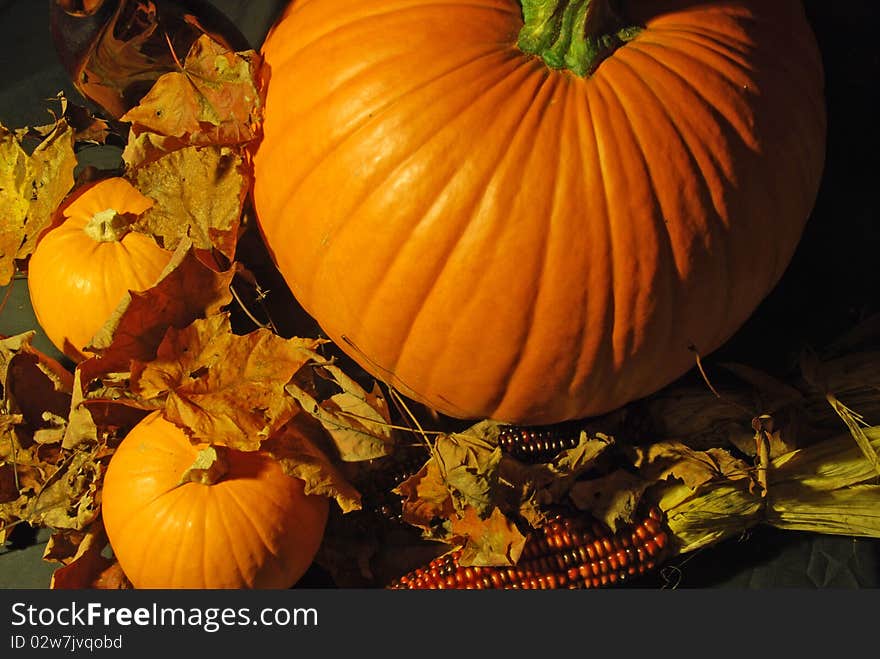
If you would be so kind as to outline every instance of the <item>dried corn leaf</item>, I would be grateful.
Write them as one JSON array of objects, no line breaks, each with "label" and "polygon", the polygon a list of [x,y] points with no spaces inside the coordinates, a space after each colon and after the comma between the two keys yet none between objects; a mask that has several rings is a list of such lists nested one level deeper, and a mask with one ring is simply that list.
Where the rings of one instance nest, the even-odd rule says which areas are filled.
[{"label": "dried corn leaf", "polygon": [[[849,435],[840,435],[779,456],[770,462],[767,469],[767,488],[765,496],[749,487],[750,479],[713,479],[694,488],[676,478],[654,485],[652,492],[667,515],[671,533],[681,552],[687,552],[745,532],[756,524],[770,524],[780,528],[858,536],[880,537],[880,515],[877,511],[878,484],[873,466]],[[864,431],[874,451],[880,449],[880,427],[868,427]]]},{"label": "dried corn leaf", "polygon": [[844,422],[849,430],[852,437],[862,452],[865,457],[871,464],[875,472],[880,476],[880,456],[877,451],[872,445],[870,440],[865,431],[867,424],[862,416],[849,408],[840,401],[834,394],[829,392],[826,397],[831,407]]}]

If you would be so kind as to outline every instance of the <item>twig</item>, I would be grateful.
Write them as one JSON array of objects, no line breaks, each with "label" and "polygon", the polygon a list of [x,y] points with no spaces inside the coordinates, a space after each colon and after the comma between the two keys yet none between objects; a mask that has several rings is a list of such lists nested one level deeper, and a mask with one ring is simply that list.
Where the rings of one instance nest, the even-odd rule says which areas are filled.
[{"label": "twig", "polygon": [[167,45],[168,43],[169,50],[174,61],[181,71],[183,71],[184,67],[177,56],[175,51],[171,40],[167,32],[163,32]]},{"label": "twig", "polygon": [[230,291],[240,308],[253,323],[260,328],[269,330],[277,334],[277,333],[270,319],[269,323],[265,323],[258,320],[244,303],[242,299],[236,290],[234,285],[230,285]]}]

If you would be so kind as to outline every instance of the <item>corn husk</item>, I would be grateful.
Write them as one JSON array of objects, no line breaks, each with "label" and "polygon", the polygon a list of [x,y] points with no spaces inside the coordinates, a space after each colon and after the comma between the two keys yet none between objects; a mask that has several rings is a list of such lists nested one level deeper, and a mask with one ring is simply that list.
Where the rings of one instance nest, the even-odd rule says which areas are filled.
[{"label": "corn husk", "polygon": [[[651,485],[647,489],[666,514],[670,531],[679,553],[686,553],[744,533],[758,525],[824,534],[880,538],[880,352],[875,349],[880,333],[880,316],[818,354],[804,353],[796,375],[781,380],[742,364],[721,364],[703,372],[706,382],[667,388],[638,404],[636,430],[627,438],[635,444],[633,465]],[[707,478],[694,480],[695,465],[703,466],[720,453],[738,457],[747,474],[728,467]],[[667,463],[650,464],[653,455],[662,454]],[[675,464],[668,461],[671,454],[678,456]],[[711,376],[720,376],[713,386]]]},{"label": "corn husk", "polygon": [[[769,461],[766,468],[766,484],[758,483],[757,468],[750,478],[723,478],[707,482],[695,488],[672,478],[655,489],[661,509],[666,513],[671,534],[680,553],[687,553],[730,537],[740,535],[759,524],[766,524],[780,529],[839,535],[880,538],[880,480],[872,462],[850,433],[845,432],[833,438],[782,454]],[[880,450],[880,426],[863,428],[863,432],[875,454]]]}]

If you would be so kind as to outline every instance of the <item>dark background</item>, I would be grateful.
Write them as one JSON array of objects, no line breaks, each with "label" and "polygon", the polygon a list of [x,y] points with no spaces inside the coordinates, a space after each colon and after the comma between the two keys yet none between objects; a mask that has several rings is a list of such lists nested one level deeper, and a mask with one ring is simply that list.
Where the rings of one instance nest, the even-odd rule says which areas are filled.
[{"label": "dark background", "polygon": [[[749,363],[781,378],[791,374],[804,347],[820,348],[880,310],[878,263],[880,236],[877,157],[880,152],[880,134],[877,123],[880,53],[874,37],[880,11],[873,0],[805,0],[804,5],[819,42],[825,67],[829,128],[826,167],[816,206],[792,263],[780,283],[730,342],[703,362],[730,361]],[[793,587],[818,588],[874,588],[880,586],[880,541],[761,529],[679,559],[639,585],[687,588],[723,587],[744,588]],[[9,128],[47,123],[48,100],[62,90],[74,101],[80,100],[58,62],[48,32],[48,0],[0,0],[0,122]],[[0,588],[46,588],[54,566],[39,559],[47,533],[21,528],[0,552]],[[257,49],[286,0],[210,0],[235,23]],[[28,303],[26,280],[18,279],[0,319],[0,335],[38,328]],[[327,586],[326,575],[316,568],[300,584],[304,586]],[[58,354],[41,334],[34,345],[51,354]],[[96,152],[89,156],[99,165],[102,157],[116,158]]]}]

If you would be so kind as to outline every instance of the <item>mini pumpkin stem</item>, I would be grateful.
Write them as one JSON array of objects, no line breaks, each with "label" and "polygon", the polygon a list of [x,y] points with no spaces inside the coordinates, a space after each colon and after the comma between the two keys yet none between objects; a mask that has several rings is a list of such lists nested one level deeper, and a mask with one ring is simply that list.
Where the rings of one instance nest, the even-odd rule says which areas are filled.
[{"label": "mini pumpkin stem", "polygon": [[217,483],[225,476],[229,469],[228,450],[225,446],[208,446],[200,449],[194,462],[183,474],[178,485],[189,483],[196,483],[206,485],[213,485]]},{"label": "mini pumpkin stem", "polygon": [[89,237],[97,242],[116,242],[120,240],[130,231],[131,219],[130,215],[118,213],[115,209],[110,208],[96,213],[90,218],[83,230]]},{"label": "mini pumpkin stem", "polygon": [[549,67],[569,69],[578,76],[584,77],[594,72],[601,62],[609,56],[619,47],[637,36],[642,28],[631,24],[623,17],[618,0],[521,0],[524,24],[519,34],[517,46],[525,52],[541,57]]}]

